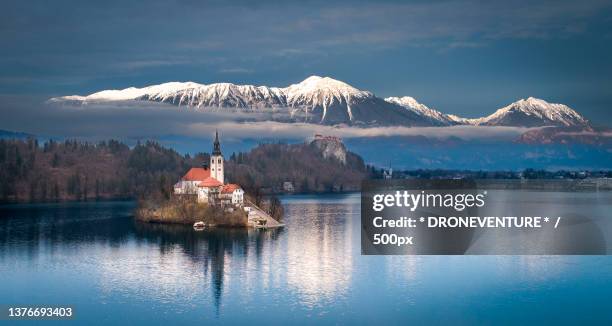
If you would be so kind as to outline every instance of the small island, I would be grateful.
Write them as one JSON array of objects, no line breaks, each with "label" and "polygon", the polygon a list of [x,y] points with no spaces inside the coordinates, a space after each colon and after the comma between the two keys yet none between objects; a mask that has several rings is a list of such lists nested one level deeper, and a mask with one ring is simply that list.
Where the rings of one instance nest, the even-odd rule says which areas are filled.
[{"label": "small island", "polygon": [[239,227],[270,228],[284,226],[279,221],[282,215],[282,209],[278,200],[270,200],[266,207],[270,214],[250,200],[240,185],[233,183],[225,183],[224,170],[224,160],[221,149],[218,132],[216,132],[209,163],[203,163],[201,167],[192,167],[173,187],[172,194],[167,194],[161,198],[159,196],[141,199],[135,213],[136,219],[143,222],[158,223],[188,224],[198,228],[219,226],[232,227]]}]

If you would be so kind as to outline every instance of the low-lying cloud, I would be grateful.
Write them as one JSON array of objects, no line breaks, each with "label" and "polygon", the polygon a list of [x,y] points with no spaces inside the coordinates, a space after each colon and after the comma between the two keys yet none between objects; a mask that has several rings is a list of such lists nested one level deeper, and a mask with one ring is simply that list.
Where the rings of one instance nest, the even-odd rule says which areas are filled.
[{"label": "low-lying cloud", "polygon": [[371,127],[367,128],[359,127],[342,127],[319,125],[304,123],[286,123],[271,121],[245,122],[240,123],[227,121],[216,124],[206,123],[192,123],[185,132],[190,136],[198,136],[216,128],[223,130],[225,135],[237,138],[256,138],[261,135],[265,138],[279,138],[283,139],[311,137],[316,134],[330,135],[345,138],[387,137],[398,136],[421,136],[429,138],[444,139],[455,137],[467,140],[485,139],[490,140],[511,140],[530,129],[527,128],[507,127],[465,126],[435,127]]},{"label": "low-lying cloud", "polygon": [[267,120],[274,111],[266,110],[247,113],[221,109],[210,111],[150,102],[112,103],[102,103],[79,106],[53,104],[30,101],[21,97],[1,98],[0,114],[3,118],[0,124],[0,129],[30,133],[35,135],[62,138],[106,139],[110,138],[127,139],[157,138],[169,136],[184,136],[192,138],[208,138],[218,128],[226,138],[243,139],[306,139],[318,133],[346,138],[407,136],[421,136],[429,138],[442,139],[457,137],[466,140],[484,139],[493,140],[511,140],[530,129],[513,127],[488,127],[466,126],[438,127],[364,127],[332,126],[304,123],[287,123]]}]

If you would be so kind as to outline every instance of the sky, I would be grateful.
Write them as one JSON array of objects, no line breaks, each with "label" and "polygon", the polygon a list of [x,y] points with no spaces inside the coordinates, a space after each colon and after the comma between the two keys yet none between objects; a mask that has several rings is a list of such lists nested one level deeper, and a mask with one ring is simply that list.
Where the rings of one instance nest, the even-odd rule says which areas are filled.
[{"label": "sky", "polygon": [[[612,1],[606,1],[332,1],[197,1],[193,0],[107,1],[21,1],[5,0],[0,11],[0,112],[5,118],[18,110],[13,104],[21,98],[35,104],[53,96],[90,93],[101,90],[151,85],[169,81],[222,82],[275,86],[284,86],[298,82],[311,75],[330,76],[382,97],[408,95],[433,108],[467,117],[483,116],[518,99],[532,96],[568,105],[598,124],[611,125],[612,93]],[[20,124],[11,129],[23,129],[23,119]]]}]

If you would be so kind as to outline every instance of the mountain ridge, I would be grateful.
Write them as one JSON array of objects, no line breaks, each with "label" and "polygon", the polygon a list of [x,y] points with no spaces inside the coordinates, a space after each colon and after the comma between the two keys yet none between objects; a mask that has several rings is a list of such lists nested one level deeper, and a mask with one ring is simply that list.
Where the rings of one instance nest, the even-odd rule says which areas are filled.
[{"label": "mountain ridge", "polygon": [[548,102],[532,97],[521,99],[497,110],[489,116],[472,119],[444,113],[428,107],[410,96],[381,98],[368,91],[361,90],[341,81],[329,77],[311,76],[300,82],[284,87],[275,87],[221,83],[203,84],[192,82],[171,82],[139,88],[131,87],[120,90],[105,90],[85,96],[75,95],[51,98],[46,102],[51,103],[86,105],[94,103],[124,101],[149,101],[196,108],[232,109],[250,112],[264,111],[269,108],[286,114],[286,118],[278,118],[284,122],[303,122],[332,125],[383,126],[441,126],[464,125],[533,127],[550,126],[573,127],[590,127],[589,121],[577,112],[566,105]]},{"label": "mountain ridge", "polygon": [[556,126],[571,127],[580,126],[589,127],[588,121],[577,112],[565,105],[556,103],[550,103],[543,100],[532,97],[525,99],[521,99],[495,111],[492,115],[475,119],[467,119],[469,124],[482,125],[516,125],[516,120],[521,119],[521,124],[526,127],[541,126],[538,122],[544,121]]}]

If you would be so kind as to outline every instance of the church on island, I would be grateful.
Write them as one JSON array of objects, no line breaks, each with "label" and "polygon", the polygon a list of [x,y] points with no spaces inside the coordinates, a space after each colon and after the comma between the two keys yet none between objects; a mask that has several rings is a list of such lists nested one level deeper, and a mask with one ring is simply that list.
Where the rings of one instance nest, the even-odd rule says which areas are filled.
[{"label": "church on island", "polygon": [[238,184],[226,184],[224,178],[224,159],[221,151],[218,133],[216,131],[213,147],[213,151],[210,157],[210,164],[204,163],[202,167],[192,168],[174,185],[174,194],[181,196],[192,196],[196,197],[198,202],[213,205],[242,207],[244,204],[244,191]]}]

